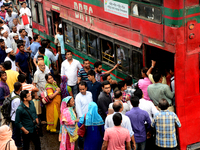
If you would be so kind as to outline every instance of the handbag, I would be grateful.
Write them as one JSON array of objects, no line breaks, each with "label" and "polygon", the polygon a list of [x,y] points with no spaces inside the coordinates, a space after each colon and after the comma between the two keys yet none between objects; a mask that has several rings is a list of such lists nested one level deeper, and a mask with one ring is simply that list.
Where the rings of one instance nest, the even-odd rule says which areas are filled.
[{"label": "handbag", "polygon": [[27,15],[23,15],[22,18],[23,24],[25,25],[29,24],[28,16]]},{"label": "handbag", "polygon": [[42,91],[41,94],[41,98],[40,99],[43,105],[44,104],[45,105],[50,103],[54,100],[52,99],[50,99],[48,95],[46,90],[40,90]]},{"label": "handbag", "polygon": [[38,136],[39,135],[41,137],[43,137],[42,129],[41,122],[38,118],[39,123],[35,122],[37,121],[33,119],[33,118],[27,109],[21,105],[20,105],[23,109],[27,111],[27,112],[31,118],[33,122],[34,126],[35,124],[36,129],[35,130]]},{"label": "handbag", "polygon": [[77,133],[80,137],[84,137],[86,131],[85,122],[86,115],[85,113],[84,120],[84,121],[80,128],[78,129]]},{"label": "handbag", "polygon": [[[10,140],[6,143],[5,150],[10,150],[10,144],[11,140]],[[9,149],[6,148],[9,147]]]}]

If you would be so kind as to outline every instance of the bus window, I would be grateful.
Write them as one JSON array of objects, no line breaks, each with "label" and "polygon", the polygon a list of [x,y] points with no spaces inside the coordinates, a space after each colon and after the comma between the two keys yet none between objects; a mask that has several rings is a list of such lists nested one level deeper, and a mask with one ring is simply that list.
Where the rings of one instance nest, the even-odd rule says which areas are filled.
[{"label": "bus window", "polygon": [[137,3],[132,3],[131,6],[131,15],[133,16],[137,16],[151,21],[161,23],[161,19],[162,13],[161,9],[157,7],[155,7],[148,5]]},{"label": "bus window", "polygon": [[119,65],[119,69],[120,69],[124,72],[128,74],[129,74],[131,73],[130,68],[130,60],[129,49],[126,48],[122,46],[118,45],[116,45],[115,48],[116,48],[117,62],[117,63],[121,64]]},{"label": "bus window", "polygon": [[33,1],[29,1],[31,2],[31,6],[32,16],[34,22],[37,22],[37,16],[34,14],[36,14],[36,10],[35,1],[31,0]]},{"label": "bus window", "polygon": [[141,76],[141,70],[143,66],[142,65],[142,54],[136,51],[133,51],[132,54],[132,66],[129,66],[132,68],[133,76],[134,77],[138,78],[138,80]]},{"label": "bus window", "polygon": [[99,38],[98,37],[92,34],[88,33],[87,36],[88,41],[87,46],[88,44],[87,48],[88,46],[88,54],[89,54],[96,58],[96,59],[100,59],[100,50],[99,52],[100,48]]},{"label": "bus window", "polygon": [[44,25],[44,21],[43,12],[42,4],[41,3],[37,3],[38,5],[37,13],[38,15],[38,23],[42,25]]},{"label": "bus window", "polygon": [[66,23],[64,23],[65,29],[64,28],[65,39],[65,43],[71,46],[74,46],[73,33],[73,27],[70,25]]},{"label": "bus window", "polygon": [[105,40],[102,39],[101,41],[102,47],[102,55],[103,61],[108,62],[110,64],[115,64],[114,59],[114,55],[113,46],[112,42]]},{"label": "bus window", "polygon": [[78,28],[74,27],[75,43],[75,48],[79,49],[80,51],[81,45],[80,42],[81,44],[80,39],[80,30]]},{"label": "bus window", "polygon": [[81,51],[85,52],[86,53],[87,53],[86,48],[85,34],[86,33],[82,30],[80,30],[81,32]]},{"label": "bus window", "polygon": [[52,17],[49,15],[47,15],[47,20],[49,32],[49,35],[53,35],[52,21]]}]

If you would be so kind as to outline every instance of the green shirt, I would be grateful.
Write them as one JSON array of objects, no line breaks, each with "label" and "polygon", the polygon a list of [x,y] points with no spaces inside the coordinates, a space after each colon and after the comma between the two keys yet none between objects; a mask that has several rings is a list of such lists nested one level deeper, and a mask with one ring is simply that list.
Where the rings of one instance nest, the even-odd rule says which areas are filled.
[{"label": "green shirt", "polygon": [[[29,103],[29,109],[22,101],[21,103],[17,109],[16,114],[15,123],[18,128],[24,127],[25,129],[29,131],[29,133],[33,133],[35,129],[35,125],[34,125],[33,121],[27,111],[23,108],[24,107],[27,109],[32,116],[32,117],[34,120],[39,117],[37,117],[37,116],[35,107],[33,102],[31,100]],[[23,107],[22,107],[20,106],[24,106]]]},{"label": "green shirt", "polygon": [[49,67],[49,66],[51,63],[48,57],[45,55],[44,57],[44,61],[45,65]]}]

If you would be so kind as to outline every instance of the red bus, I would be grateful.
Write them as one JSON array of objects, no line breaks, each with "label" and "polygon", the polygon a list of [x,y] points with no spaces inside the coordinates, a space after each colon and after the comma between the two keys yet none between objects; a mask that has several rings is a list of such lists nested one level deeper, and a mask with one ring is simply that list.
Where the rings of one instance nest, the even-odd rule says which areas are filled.
[{"label": "red bus", "polygon": [[150,67],[152,58],[163,64],[172,64],[175,71],[175,94],[176,112],[181,122],[182,126],[178,131],[179,139],[178,137],[180,150],[193,149],[197,149],[200,145],[200,121],[199,117],[200,109],[198,100],[200,97],[199,81],[200,39],[199,31],[200,29],[200,0],[112,0],[32,0],[31,5],[33,24],[33,32],[40,34],[42,38],[52,40],[51,47],[56,48],[53,42],[55,33],[55,21],[62,24],[65,40],[65,48],[73,52],[73,57],[82,62],[83,59],[89,59],[92,65],[95,61],[100,60],[103,62],[103,71],[108,70],[113,67],[117,62],[121,65],[111,74],[114,79],[121,80],[126,76],[130,74],[136,82],[140,77],[140,69],[144,66]]}]

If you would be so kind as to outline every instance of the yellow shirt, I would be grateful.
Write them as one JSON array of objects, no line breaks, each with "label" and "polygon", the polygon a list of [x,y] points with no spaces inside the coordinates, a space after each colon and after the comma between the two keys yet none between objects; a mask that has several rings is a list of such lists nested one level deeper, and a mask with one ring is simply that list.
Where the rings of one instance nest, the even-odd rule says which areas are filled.
[{"label": "yellow shirt", "polygon": [[5,71],[7,75],[7,79],[6,83],[7,83],[9,87],[10,93],[14,90],[14,83],[18,81],[18,78],[17,78],[19,74],[17,71],[9,70],[7,70]]}]

